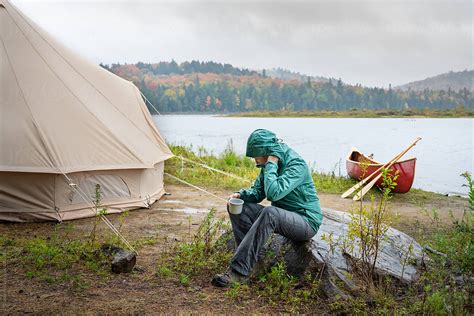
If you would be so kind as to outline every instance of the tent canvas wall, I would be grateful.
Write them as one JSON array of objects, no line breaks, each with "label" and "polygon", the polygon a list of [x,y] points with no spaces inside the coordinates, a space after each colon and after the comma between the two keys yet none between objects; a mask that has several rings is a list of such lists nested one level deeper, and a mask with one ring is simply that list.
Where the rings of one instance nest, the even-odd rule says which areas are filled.
[{"label": "tent canvas wall", "polygon": [[[103,195],[103,204],[109,207],[109,212],[118,212],[128,209],[147,206],[160,198],[163,193],[163,175],[164,163],[172,154],[156,127],[138,89],[131,83],[83,59],[54,39],[6,0],[0,0],[0,220],[17,221],[44,220],[67,220],[95,215],[82,195],[89,199],[94,195],[95,184],[100,184]],[[77,186],[71,186],[67,177]]]}]

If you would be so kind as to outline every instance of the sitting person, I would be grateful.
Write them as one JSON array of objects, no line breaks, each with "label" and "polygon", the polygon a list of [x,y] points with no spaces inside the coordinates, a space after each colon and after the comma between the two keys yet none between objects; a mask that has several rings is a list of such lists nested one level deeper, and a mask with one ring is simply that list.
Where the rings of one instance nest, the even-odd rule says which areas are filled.
[{"label": "sitting person", "polygon": [[[237,247],[227,271],[214,277],[212,282],[215,286],[228,287],[234,282],[243,283],[247,280],[259,258],[259,254],[265,244],[274,232],[286,237],[295,241],[306,241],[312,238],[317,232],[322,221],[322,213],[319,201],[309,168],[303,158],[288,146],[280,141],[273,132],[263,129],[257,129],[250,136],[247,142],[246,156],[253,157],[261,171],[252,188],[248,189],[243,189],[233,194],[229,198],[240,198],[245,202],[241,214],[229,214]],[[265,206],[258,204],[265,198],[271,202],[271,206]]]}]

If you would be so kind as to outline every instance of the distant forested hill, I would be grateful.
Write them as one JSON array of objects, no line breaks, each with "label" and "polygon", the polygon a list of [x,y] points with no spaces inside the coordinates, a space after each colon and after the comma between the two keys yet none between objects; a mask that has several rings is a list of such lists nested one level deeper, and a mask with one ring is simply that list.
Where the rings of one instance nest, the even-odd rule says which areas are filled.
[{"label": "distant forested hill", "polygon": [[[236,68],[229,64],[218,63],[211,61],[203,62],[194,60],[190,62],[186,61],[180,64],[178,64],[173,60],[169,62],[147,63],[139,62],[134,65],[141,73],[159,76],[160,75],[179,75],[197,73],[204,73],[227,74],[241,76],[258,75],[257,72],[242,68]],[[118,70],[123,67],[128,65],[113,64],[109,67],[105,65],[101,64],[103,67],[114,70]]]},{"label": "distant forested hill", "polygon": [[125,79],[132,81],[153,104],[162,112],[222,112],[281,111],[308,111],[329,110],[340,111],[356,109],[397,109],[424,108],[443,109],[459,107],[474,109],[474,101],[472,92],[466,89],[458,90],[453,89],[437,91],[426,89],[422,91],[407,91],[377,88],[367,88],[360,85],[346,85],[341,80],[325,79],[319,80],[315,77],[306,77],[306,81],[297,77],[273,78],[265,72],[259,72],[214,62],[203,62],[195,61],[179,63],[171,62],[100,65]]},{"label": "distant forested hill", "polygon": [[465,70],[458,72],[453,72],[453,71],[424,79],[424,80],[417,81],[396,87],[396,89],[406,90],[410,89],[416,91],[422,91],[426,89],[435,90],[449,90],[456,91],[461,90],[465,88],[472,91],[473,89],[474,70]]},{"label": "distant forested hill", "polygon": [[[310,76],[296,72],[292,72],[292,71],[280,68],[274,68],[272,69],[266,69],[265,72],[266,76],[268,76],[272,78],[292,81],[293,80],[299,81],[304,83],[305,82],[309,80],[313,82],[328,82],[329,78],[318,76]],[[333,78],[332,78],[331,80],[337,80]]]}]

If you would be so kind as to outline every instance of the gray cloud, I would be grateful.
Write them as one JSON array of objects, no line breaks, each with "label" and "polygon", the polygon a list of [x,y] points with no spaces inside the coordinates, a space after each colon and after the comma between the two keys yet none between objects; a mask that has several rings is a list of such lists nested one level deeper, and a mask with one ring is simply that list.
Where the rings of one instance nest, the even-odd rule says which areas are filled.
[{"label": "gray cloud", "polygon": [[460,70],[472,67],[472,3],[468,1],[374,1],[250,2],[204,2],[200,1],[182,2],[31,2],[15,1],[16,5],[35,21],[68,45],[94,62],[128,62],[145,61],[152,62],[174,59],[179,62],[194,59],[218,61],[255,69],[281,67],[307,74],[340,77],[346,82],[374,86],[397,85],[451,70]]}]

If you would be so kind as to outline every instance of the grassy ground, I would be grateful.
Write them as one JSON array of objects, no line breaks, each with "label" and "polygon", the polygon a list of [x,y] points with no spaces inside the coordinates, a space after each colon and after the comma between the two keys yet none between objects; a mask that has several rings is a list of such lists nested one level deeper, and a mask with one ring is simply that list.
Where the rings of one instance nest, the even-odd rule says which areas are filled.
[{"label": "grassy ground", "polygon": [[326,110],[316,111],[266,111],[246,112],[231,114],[228,116],[235,117],[304,117],[327,118],[470,118],[474,117],[474,110],[461,108],[454,109],[447,109],[443,110],[431,109],[417,109],[397,110],[393,109],[379,110],[355,109],[347,111],[330,111]]},{"label": "grassy ground", "polygon": [[[407,288],[392,288],[389,284],[372,289],[370,294],[347,300],[326,298],[320,290],[318,275],[307,275],[298,279],[287,276],[284,265],[279,265],[264,273],[253,277],[249,285],[236,285],[229,289],[216,289],[209,282],[213,274],[224,270],[231,255],[217,238],[217,231],[226,227],[225,210],[221,209],[216,213],[185,214],[178,211],[190,202],[192,207],[212,208],[214,200],[187,187],[167,184],[168,190],[173,193],[154,205],[152,209],[135,211],[122,218],[119,214],[107,216],[118,228],[123,222],[122,231],[138,250],[138,269],[131,274],[117,275],[110,272],[110,261],[99,249],[99,243],[115,242],[113,236],[100,222],[97,228],[96,243],[91,243],[91,232],[96,219],[92,218],[60,224],[0,224],[0,295],[0,310],[5,314],[33,313],[38,314],[154,314],[158,313],[175,314],[191,313],[244,314],[304,313],[309,314],[428,314],[467,314],[470,308],[469,297],[472,293],[471,275],[473,258],[472,239],[472,227],[465,222],[448,225],[433,217],[425,225],[435,226],[435,231],[427,233],[419,241],[447,254],[447,257],[433,256],[419,282]],[[225,191],[210,190],[220,196],[225,196]]]},{"label": "grassy ground", "polygon": [[[209,314],[270,314],[297,311],[309,313],[313,310],[327,311],[317,300],[311,303],[295,306],[296,298],[288,297],[293,303],[283,304],[274,291],[275,284],[267,296],[265,287],[268,283],[258,279],[253,280],[256,287],[235,287],[229,290],[212,287],[210,280],[213,275],[224,270],[231,255],[216,238],[227,225],[224,204],[188,187],[166,183],[167,189],[172,195],[164,197],[150,209],[142,209],[130,212],[129,216],[116,214],[107,216],[122,232],[138,251],[137,268],[131,274],[115,274],[110,271],[110,258],[99,250],[102,243],[117,243],[116,237],[101,222],[97,224],[95,238],[91,237],[97,219],[89,218],[62,223],[26,223],[20,224],[0,223],[0,308],[1,314],[112,314]],[[282,266],[273,272],[272,281],[282,278],[283,284],[291,284],[291,292],[297,281],[288,279]],[[213,192],[225,197],[225,191]],[[219,210],[206,213],[205,209],[215,209]],[[195,210],[200,212],[185,213],[189,210]]]},{"label": "grassy ground", "polygon": [[[473,296],[474,229],[472,216],[468,215],[451,219],[437,210],[429,209],[430,217],[421,222],[416,234],[419,242],[446,255],[432,255],[416,284],[400,288],[379,284],[358,297],[346,300],[326,298],[319,289],[319,279],[311,274],[298,279],[287,276],[284,266],[279,265],[264,273],[254,277],[249,285],[236,285],[226,290],[216,289],[208,284],[213,274],[224,270],[231,254],[217,237],[226,228],[225,211],[221,202],[210,201],[209,197],[187,187],[177,186],[167,178],[167,189],[174,194],[166,197],[149,209],[108,216],[139,251],[138,264],[140,268],[127,275],[117,275],[110,272],[110,258],[99,250],[102,243],[118,243],[117,239],[94,217],[62,224],[0,224],[0,311],[5,314],[34,313],[38,314],[143,313],[196,313],[241,314],[307,313],[314,314],[342,313],[357,314],[452,314],[457,315],[468,314],[473,307],[469,298]],[[173,157],[166,165],[166,171],[223,197],[229,192],[250,185],[247,181],[230,178]],[[200,149],[196,155],[188,147],[172,146],[173,152],[250,180],[254,179],[259,171],[251,160],[237,155],[229,149],[217,158]],[[407,194],[394,196],[391,202],[395,205],[411,204],[413,208],[450,202],[453,208],[472,209],[474,198],[453,200],[444,196],[419,190]],[[352,180],[339,177],[332,173],[323,175],[314,173],[313,177],[322,197],[336,196],[354,184]],[[217,212],[185,214],[188,203],[195,210],[219,208]],[[412,222],[411,218],[405,217],[403,221]]]}]

